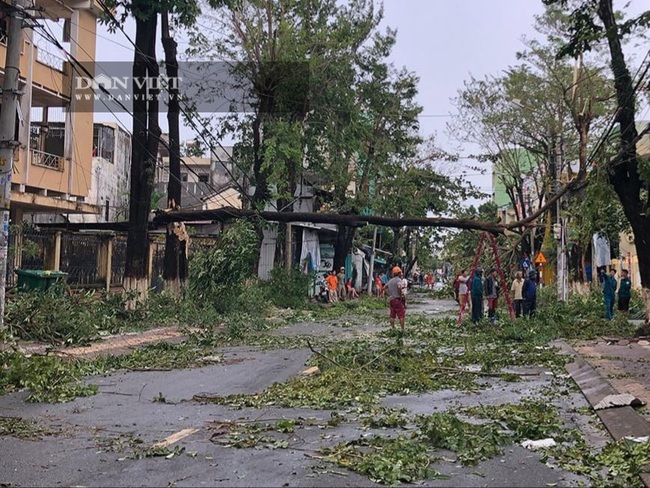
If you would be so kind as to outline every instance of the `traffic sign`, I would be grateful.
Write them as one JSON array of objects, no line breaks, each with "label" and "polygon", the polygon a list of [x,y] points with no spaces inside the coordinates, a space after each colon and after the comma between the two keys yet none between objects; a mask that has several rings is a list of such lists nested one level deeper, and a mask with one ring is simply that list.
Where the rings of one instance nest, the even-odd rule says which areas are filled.
[{"label": "traffic sign", "polygon": [[541,265],[547,264],[547,260],[543,253],[541,252],[542,251],[538,252],[534,260],[534,263],[537,264],[543,264]]}]

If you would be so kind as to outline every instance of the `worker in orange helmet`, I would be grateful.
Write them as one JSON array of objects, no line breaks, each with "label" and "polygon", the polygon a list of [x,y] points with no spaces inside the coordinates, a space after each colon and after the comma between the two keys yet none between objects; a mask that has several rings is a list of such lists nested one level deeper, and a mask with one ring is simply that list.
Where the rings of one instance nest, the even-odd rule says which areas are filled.
[{"label": "worker in orange helmet", "polygon": [[391,327],[394,327],[395,323],[395,318],[399,319],[402,335],[404,335],[405,323],[405,315],[406,311],[404,302],[405,292],[403,284],[403,273],[400,267],[396,266],[392,270],[392,277],[388,282],[386,286],[389,296],[389,314]]}]

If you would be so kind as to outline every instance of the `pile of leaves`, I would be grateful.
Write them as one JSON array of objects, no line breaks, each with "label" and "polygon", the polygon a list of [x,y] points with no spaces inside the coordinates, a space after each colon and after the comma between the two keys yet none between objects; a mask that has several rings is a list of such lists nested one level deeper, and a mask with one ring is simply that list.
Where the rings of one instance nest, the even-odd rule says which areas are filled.
[{"label": "pile of leaves", "polygon": [[0,394],[28,388],[30,392],[27,398],[28,402],[40,402],[55,403],[66,402],[78,397],[95,395],[98,386],[85,384],[82,380],[84,376],[88,371],[84,362],[76,361],[65,361],[58,357],[49,355],[41,356],[27,356],[15,351],[2,351],[0,355],[0,365],[2,369],[0,376]]},{"label": "pile of leaves", "polygon": [[[503,453],[503,447],[526,438],[520,431],[512,431],[496,419],[483,423],[471,422],[460,418],[456,415],[447,412],[418,416],[409,420],[411,427],[408,434],[395,437],[376,436],[369,439],[364,437],[321,450],[328,460],[338,465],[370,476],[374,481],[390,484],[401,482],[412,482],[428,478],[442,478],[441,473],[430,469],[430,465],[440,457],[440,450],[449,451],[457,455],[453,461],[469,467]],[[548,415],[554,417],[551,427],[547,430],[540,426],[545,436],[556,432],[561,426],[561,421],[554,410],[549,409]],[[518,408],[518,405],[506,405],[499,408],[505,409]]]},{"label": "pile of leaves", "polygon": [[5,312],[5,323],[9,332],[13,337],[25,340],[61,345],[86,345],[108,334],[149,329],[155,327],[181,325],[186,326],[203,326],[217,323],[219,315],[209,304],[199,304],[187,299],[179,299],[164,293],[151,295],[146,304],[139,304],[136,310],[127,311],[125,305],[131,295],[120,293],[109,293],[95,290],[75,292],[55,286],[46,291],[19,292],[7,301]]}]

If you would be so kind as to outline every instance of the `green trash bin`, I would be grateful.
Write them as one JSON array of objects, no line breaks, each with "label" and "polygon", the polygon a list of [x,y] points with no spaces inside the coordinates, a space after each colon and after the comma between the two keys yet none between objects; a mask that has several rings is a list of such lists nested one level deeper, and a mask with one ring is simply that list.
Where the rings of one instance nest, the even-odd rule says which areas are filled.
[{"label": "green trash bin", "polygon": [[64,280],[67,275],[67,273],[59,271],[41,270],[23,270],[19,269],[14,271],[17,275],[17,288],[21,291],[35,291],[33,290],[46,291],[57,281]]}]

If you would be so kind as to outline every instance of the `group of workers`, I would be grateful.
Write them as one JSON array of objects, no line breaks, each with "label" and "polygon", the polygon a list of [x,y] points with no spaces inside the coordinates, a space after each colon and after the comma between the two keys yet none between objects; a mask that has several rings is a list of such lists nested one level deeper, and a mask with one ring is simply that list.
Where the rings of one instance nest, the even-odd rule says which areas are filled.
[{"label": "group of workers", "polygon": [[[472,322],[477,323],[484,317],[484,299],[487,299],[488,318],[491,323],[496,323],[496,312],[501,289],[496,268],[491,268],[484,279],[482,268],[477,268],[471,278],[465,269],[456,279],[455,285],[457,300],[463,312],[466,308],[470,308]],[[524,279],[524,271],[518,271],[510,287],[515,315],[518,318],[522,316],[531,317],[535,315],[537,300],[537,272],[532,269]]]},{"label": "group of workers", "polygon": [[618,289],[618,311],[626,315],[629,313],[629,308],[631,296],[631,282],[628,270],[622,269],[620,283],[617,284],[615,269],[611,269],[608,275],[603,269],[600,273],[600,278],[602,282],[602,287],[604,299],[605,311],[605,319],[612,320],[614,313],[614,306]]},{"label": "group of workers", "polygon": [[[483,270],[479,266],[471,277],[465,268],[457,277],[454,283],[455,297],[463,312],[468,308],[471,312],[472,323],[477,323],[484,318],[484,301],[487,301],[487,315],[490,323],[496,323],[499,298],[502,292],[496,268],[491,268],[485,277]],[[408,292],[408,283],[401,268],[397,265],[391,269],[391,279],[376,275],[375,284],[378,297],[389,296],[389,315],[391,327],[394,327],[396,318],[399,322],[402,334],[404,333],[406,308],[406,299]],[[509,289],[512,296],[512,301],[515,317],[532,317],[536,314],[537,302],[538,275],[536,270],[517,271]],[[602,271],[600,277],[602,282],[605,307],[605,316],[609,321],[613,317],[616,294],[618,289],[618,310],[624,313],[628,313],[631,294],[631,284],[627,270],[623,270],[620,285],[615,278],[616,270],[612,269],[608,274]],[[351,279],[345,281],[345,268],[341,267],[338,273],[334,270],[325,277],[325,286],[321,291],[324,301],[331,302],[359,297]]]}]

